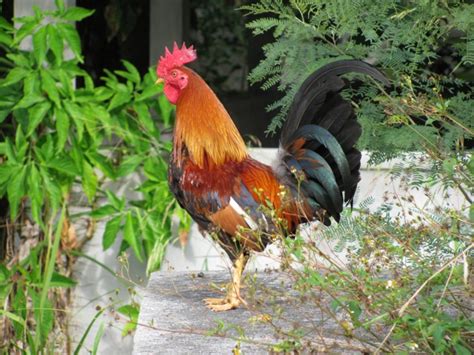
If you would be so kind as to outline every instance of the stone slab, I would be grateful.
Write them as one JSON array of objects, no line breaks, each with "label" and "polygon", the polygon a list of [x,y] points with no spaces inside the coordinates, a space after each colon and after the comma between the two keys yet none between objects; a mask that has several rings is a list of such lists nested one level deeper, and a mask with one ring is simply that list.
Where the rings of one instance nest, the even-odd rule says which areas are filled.
[{"label": "stone slab", "polygon": [[[239,347],[242,354],[267,354],[272,348],[272,344],[282,343],[285,337],[282,333],[291,331],[294,327],[313,330],[312,336],[303,338],[303,342],[310,342],[312,348],[318,352],[345,353],[343,354],[360,353],[370,350],[360,343],[349,340],[341,334],[341,329],[334,320],[330,319],[313,304],[306,304],[299,298],[295,298],[290,286],[290,280],[277,271],[247,275],[247,286],[243,292],[250,306],[216,314],[205,307],[202,300],[207,297],[219,297],[223,290],[222,285],[229,281],[230,273],[223,271],[203,273],[183,272],[171,272],[156,273],[151,277],[148,287],[140,292],[143,298],[139,322],[134,340],[134,354],[231,354]],[[281,312],[277,319],[268,320],[268,314],[275,314]],[[330,300],[320,299],[321,304],[328,305]],[[316,328],[319,335],[314,334]]]}]

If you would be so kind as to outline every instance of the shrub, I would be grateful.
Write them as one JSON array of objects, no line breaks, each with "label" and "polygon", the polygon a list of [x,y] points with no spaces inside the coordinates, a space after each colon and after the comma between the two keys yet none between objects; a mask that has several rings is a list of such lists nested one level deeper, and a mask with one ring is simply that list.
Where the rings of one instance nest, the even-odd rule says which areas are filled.
[{"label": "shrub", "polygon": [[[358,102],[358,119],[363,127],[363,135],[359,143],[360,148],[371,150],[373,161],[379,161],[396,156],[403,152],[423,149],[424,145],[432,143],[451,149],[466,138],[466,133],[474,130],[472,93],[467,82],[472,79],[472,66],[474,62],[474,5],[461,0],[448,2],[387,0],[376,2],[368,0],[352,1],[339,0],[330,2],[317,0],[283,1],[260,0],[240,8],[253,17],[247,24],[255,36],[271,30],[275,40],[263,47],[265,59],[251,71],[249,78],[251,83],[262,82],[263,90],[275,86],[283,93],[282,99],[269,106],[267,110],[279,110],[267,131],[273,133],[281,126],[293,97],[303,80],[313,71],[325,64],[334,60],[352,58],[368,61],[384,71],[394,83],[394,91],[389,94],[394,104],[391,113],[383,110],[387,108],[374,100],[378,89],[371,84],[360,84],[353,88],[351,94]],[[421,136],[427,138],[420,141]]]}]

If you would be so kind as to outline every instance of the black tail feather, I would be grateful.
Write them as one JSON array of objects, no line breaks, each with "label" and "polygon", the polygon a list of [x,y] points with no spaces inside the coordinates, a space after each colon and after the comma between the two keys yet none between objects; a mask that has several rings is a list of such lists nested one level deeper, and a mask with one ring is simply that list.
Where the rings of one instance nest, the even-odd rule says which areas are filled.
[{"label": "black tail feather", "polygon": [[[280,142],[284,153],[282,162],[285,168],[282,178],[291,183],[297,184],[289,171],[294,168],[305,176],[305,181],[298,182],[314,211],[314,216],[321,215],[321,208],[338,221],[344,202],[352,204],[354,196],[360,176],[359,171],[360,167],[361,153],[354,147],[361,134],[361,126],[357,121],[351,103],[343,98],[340,93],[346,85],[346,81],[338,76],[353,72],[366,74],[386,85],[390,85],[386,77],[375,68],[366,63],[355,60],[344,60],[331,63],[317,70],[307,78],[298,91],[290,108],[287,119],[283,127]],[[323,214],[324,224],[330,224],[326,214]]]}]

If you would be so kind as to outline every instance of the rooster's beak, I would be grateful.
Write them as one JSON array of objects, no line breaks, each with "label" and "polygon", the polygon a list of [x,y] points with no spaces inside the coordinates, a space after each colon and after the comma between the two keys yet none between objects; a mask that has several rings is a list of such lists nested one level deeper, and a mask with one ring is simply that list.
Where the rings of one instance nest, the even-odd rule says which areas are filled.
[{"label": "rooster's beak", "polygon": [[162,78],[158,78],[155,82],[155,84],[159,84],[164,83],[164,80]]}]

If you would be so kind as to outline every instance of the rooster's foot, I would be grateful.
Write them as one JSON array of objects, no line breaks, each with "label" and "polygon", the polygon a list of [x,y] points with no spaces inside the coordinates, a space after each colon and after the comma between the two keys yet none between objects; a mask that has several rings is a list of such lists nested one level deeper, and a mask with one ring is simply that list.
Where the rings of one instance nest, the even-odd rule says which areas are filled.
[{"label": "rooster's foot", "polygon": [[211,310],[215,312],[227,311],[233,309],[238,308],[242,303],[242,302],[239,298],[235,297],[228,297],[224,298],[208,298],[204,299],[204,301],[207,307]]}]

